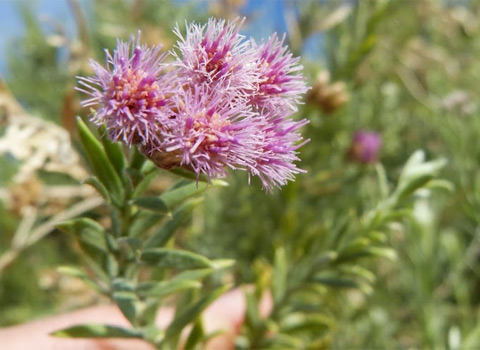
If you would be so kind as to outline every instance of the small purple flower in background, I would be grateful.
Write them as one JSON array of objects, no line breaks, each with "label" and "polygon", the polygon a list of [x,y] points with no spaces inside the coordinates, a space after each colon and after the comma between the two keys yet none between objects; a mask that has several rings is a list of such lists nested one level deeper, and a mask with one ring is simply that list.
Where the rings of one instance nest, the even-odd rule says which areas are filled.
[{"label": "small purple flower in background", "polygon": [[375,163],[378,159],[380,150],[382,143],[382,138],[378,133],[372,132],[363,131],[359,131],[354,134],[350,148],[348,152],[348,156],[351,161],[367,164],[371,163]]},{"label": "small purple flower in background", "polygon": [[135,145],[159,167],[167,169],[183,166],[199,175],[204,174],[211,178],[227,176],[229,169],[240,169],[260,178],[265,189],[269,190],[284,185],[297,174],[304,172],[293,163],[299,160],[296,150],[307,142],[298,131],[308,120],[295,121],[290,117],[296,110],[301,95],[308,90],[304,78],[300,73],[302,67],[283,44],[285,37],[280,41],[275,33],[267,42],[258,45],[238,33],[244,20],[228,22],[221,20],[210,19],[206,25],[191,24],[186,26],[186,33],[183,37],[178,27],[174,30],[179,39],[176,45],[177,52],[169,52],[174,60],[164,64],[165,55],[160,53],[160,46],[149,48],[139,45],[139,37],[127,43],[119,41],[113,57],[107,52],[107,70],[92,60],[95,77],[80,78],[81,90],[92,97],[82,102],[83,106],[100,106],[91,119],[96,126],[105,124],[110,138],[115,141],[121,141],[130,146]]},{"label": "small purple flower in background", "polygon": [[117,48],[112,55],[106,50],[107,62],[106,69],[94,60],[89,61],[96,75],[88,78],[79,77],[79,83],[83,88],[76,88],[92,97],[81,102],[83,107],[100,106],[90,120],[97,126],[106,125],[109,136],[113,141],[121,141],[130,146],[134,144],[147,143],[157,136],[158,131],[162,128],[161,117],[161,109],[166,103],[166,96],[170,93],[166,79],[161,74],[164,69],[161,64],[165,56],[160,52],[162,45],[150,48],[139,45],[140,35],[135,39],[133,36],[129,42],[117,41]]}]

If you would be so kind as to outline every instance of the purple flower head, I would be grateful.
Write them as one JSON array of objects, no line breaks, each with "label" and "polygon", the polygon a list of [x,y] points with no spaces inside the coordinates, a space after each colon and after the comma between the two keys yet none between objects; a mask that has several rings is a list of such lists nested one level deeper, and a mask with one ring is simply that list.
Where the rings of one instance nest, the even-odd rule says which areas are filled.
[{"label": "purple flower head", "polygon": [[177,58],[177,65],[184,80],[191,80],[191,84],[210,84],[210,89],[227,89],[236,91],[238,97],[245,94],[245,90],[254,90],[256,82],[255,67],[251,64],[254,58],[253,53],[249,50],[250,44],[243,36],[239,34],[239,30],[244,21],[235,20],[229,23],[224,20],[210,19],[206,25],[201,26],[194,23],[187,25],[185,38],[176,27],[175,32],[179,38],[177,45],[180,55],[173,51],[173,55]]},{"label": "purple flower head", "polygon": [[356,162],[367,164],[371,163],[375,163],[378,159],[379,153],[382,143],[382,138],[378,133],[372,132],[363,131],[355,132],[350,148],[348,152],[348,156],[351,161]]},{"label": "purple flower head", "polygon": [[258,78],[258,88],[253,94],[251,102],[259,108],[275,108],[280,105],[286,107],[292,111],[296,111],[300,96],[308,90],[305,82],[305,78],[299,72],[304,68],[299,64],[299,58],[294,56],[288,51],[288,47],[283,45],[285,40],[285,34],[280,41],[275,33],[268,41],[258,46],[252,41],[253,48],[255,55]]},{"label": "purple flower head", "polygon": [[303,173],[307,171],[298,168],[293,162],[299,161],[297,154],[298,149],[310,140],[303,140],[303,136],[299,133],[299,129],[308,123],[308,120],[295,121],[287,118],[270,116],[267,123],[263,125],[262,132],[264,137],[259,149],[260,155],[256,158],[254,166],[248,169],[250,174],[259,176],[263,186],[267,191],[271,191],[275,187],[280,187],[286,184],[288,180],[294,180],[294,174]]},{"label": "purple flower head", "polygon": [[226,168],[235,169],[243,169],[254,166],[255,159],[258,155],[258,149],[263,137],[261,130],[262,118],[254,113],[249,106],[240,103],[232,107],[230,103],[233,97],[210,91],[207,85],[197,86],[194,90],[186,89],[176,95],[177,106],[172,109],[176,112],[170,116],[171,126],[162,130],[161,142],[150,151],[153,155],[161,153],[177,157],[178,165],[187,166],[199,175],[203,173],[210,177],[223,177],[227,175]]},{"label": "purple flower head", "polygon": [[77,89],[91,96],[82,102],[82,106],[86,107],[93,106],[99,106],[91,120],[95,125],[100,126],[106,124],[109,137],[114,141],[122,141],[130,146],[139,143],[145,144],[151,141],[162,127],[160,110],[166,105],[166,96],[170,93],[166,78],[160,75],[163,69],[162,62],[165,56],[160,53],[161,45],[149,48],[139,44],[140,34],[136,38],[132,37],[129,42],[118,41],[116,49],[112,55],[106,50],[107,62],[105,68],[92,59],[90,63],[96,75],[87,78],[79,77],[79,83],[82,87]]},{"label": "purple flower head", "polygon": [[280,41],[275,34],[265,43],[258,45],[239,34],[239,30],[244,20],[228,21],[211,19],[203,26],[194,23],[187,26],[185,36],[181,35],[178,26],[175,31],[179,38],[176,52],[170,52],[175,60],[169,65],[161,63],[166,56],[160,53],[161,46],[152,47],[140,46],[139,36],[126,43],[120,41],[112,56],[107,50],[107,68],[94,61],[90,62],[96,75],[88,78],[79,78],[82,91],[91,96],[82,102],[83,106],[99,106],[91,120],[98,126],[105,124],[110,138],[130,145],[138,145],[143,153],[161,168],[169,169],[182,166],[190,169],[198,175],[204,174],[211,178],[227,176],[228,169],[240,169],[260,178],[265,189],[269,190],[283,185],[297,174],[303,172],[294,163],[298,161],[297,150],[305,143],[298,129],[306,124],[307,120],[295,121],[291,118],[302,93],[307,90],[304,79],[299,72],[303,68],[283,44],[285,37]]}]

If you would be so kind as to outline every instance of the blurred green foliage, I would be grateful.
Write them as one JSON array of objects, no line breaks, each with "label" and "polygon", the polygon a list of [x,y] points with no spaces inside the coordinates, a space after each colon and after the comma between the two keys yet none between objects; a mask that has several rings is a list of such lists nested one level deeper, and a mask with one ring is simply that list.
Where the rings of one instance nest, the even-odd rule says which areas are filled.
[{"label": "blurred green foliage", "polygon": [[[479,297],[480,275],[480,159],[478,105],[480,69],[480,3],[476,1],[408,1],[389,0],[339,2],[340,1],[282,1],[292,52],[302,56],[308,80],[313,87],[323,71],[329,71],[329,78],[322,77],[320,86],[326,91],[322,98],[309,97],[297,114],[310,120],[303,134],[312,140],[300,150],[301,164],[308,172],[272,195],[263,194],[256,178],[248,187],[246,174],[235,174],[228,180],[230,187],[208,191],[204,205],[194,215],[190,231],[177,238],[178,245],[214,258],[232,258],[237,260],[235,276],[236,284],[255,283],[257,295],[250,295],[251,302],[273,283],[279,284],[279,270],[294,276],[306,258],[323,257],[328,261],[322,287],[300,301],[308,300],[326,317],[312,322],[320,340],[309,345],[311,349],[331,348],[386,349],[425,348],[473,349],[480,347]],[[229,16],[241,15],[246,4],[233,5],[223,15],[221,6],[200,10],[197,2],[116,1],[92,1],[92,10],[84,25],[77,15],[78,37],[61,47],[52,46],[35,13],[27,7],[21,10],[27,31],[10,50],[8,85],[27,109],[67,127],[79,108],[68,111],[68,97],[76,74],[88,74],[87,57],[101,58],[103,48],[112,48],[117,37],[125,38],[141,28],[142,39],[149,43],[163,42],[170,49],[174,41],[170,28],[178,21],[203,20],[211,14]],[[59,235],[53,235],[24,253],[2,276],[0,291],[0,325],[23,321],[60,308],[60,304],[37,285],[41,270],[72,258],[62,253],[65,243]],[[437,190],[424,188],[398,202],[401,212],[376,227],[366,227],[365,222],[396,189],[405,163],[416,149],[423,149],[427,160],[446,158],[447,163],[440,176],[454,185],[426,181],[419,186],[436,185]],[[361,165],[350,162],[347,155],[352,136],[356,130],[374,130],[383,136],[380,164]],[[329,253],[348,248],[357,238],[368,238],[368,248],[372,244],[396,253],[396,259],[378,258],[361,259],[348,266],[336,263]],[[16,218],[2,208],[0,212],[0,251],[14,230]],[[243,336],[253,338],[255,327],[255,314],[252,310]],[[313,43],[321,48],[322,58],[312,56],[307,49]],[[58,50],[67,50],[70,54],[66,62],[59,62]],[[291,325],[293,321],[280,317],[280,325]],[[10,175],[2,171],[0,178],[3,184]],[[313,339],[307,332],[300,334],[299,339]],[[341,233],[347,246],[337,245]],[[35,259],[35,271],[29,271],[31,259]]]}]

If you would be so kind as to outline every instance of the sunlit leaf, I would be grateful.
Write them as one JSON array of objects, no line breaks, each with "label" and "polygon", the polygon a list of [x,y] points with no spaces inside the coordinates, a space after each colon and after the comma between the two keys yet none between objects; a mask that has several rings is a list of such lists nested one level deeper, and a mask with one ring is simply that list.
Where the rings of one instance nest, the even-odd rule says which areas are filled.
[{"label": "sunlit leaf", "polygon": [[82,325],[78,325],[59,330],[51,333],[51,335],[58,337],[67,338],[141,338],[142,335],[140,331],[125,328],[117,326],[110,325],[96,324],[86,324]]},{"label": "sunlit leaf", "polygon": [[102,145],[89,129],[85,123],[79,118],[77,118],[77,122],[80,138],[89,162],[96,176],[109,191],[115,203],[120,203],[124,195],[124,191],[122,182],[114,167],[110,161]]}]

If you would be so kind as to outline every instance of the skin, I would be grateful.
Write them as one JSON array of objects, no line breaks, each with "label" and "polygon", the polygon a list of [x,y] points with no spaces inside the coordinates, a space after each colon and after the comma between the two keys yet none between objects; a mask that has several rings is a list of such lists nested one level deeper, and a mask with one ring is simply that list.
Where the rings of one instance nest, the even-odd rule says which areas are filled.
[{"label": "skin", "polygon": [[[65,314],[41,319],[16,326],[0,329],[0,343],[2,349],[17,350],[29,350],[33,349],[48,350],[155,350],[151,345],[141,340],[121,339],[75,339],[61,338],[50,336],[51,332],[70,326],[86,323],[101,323],[128,327],[129,323],[114,305],[101,305],[83,309]],[[234,349],[234,338],[239,331],[243,322],[245,307],[243,292],[239,288],[225,294],[213,303],[205,312],[203,316],[205,332],[209,333],[217,330],[223,330],[222,334],[209,341],[205,349],[210,350],[223,350]],[[164,329],[173,318],[173,308],[162,308],[157,315],[157,324]],[[266,315],[271,308],[271,299],[268,295],[262,301],[260,308],[261,314]]]}]

